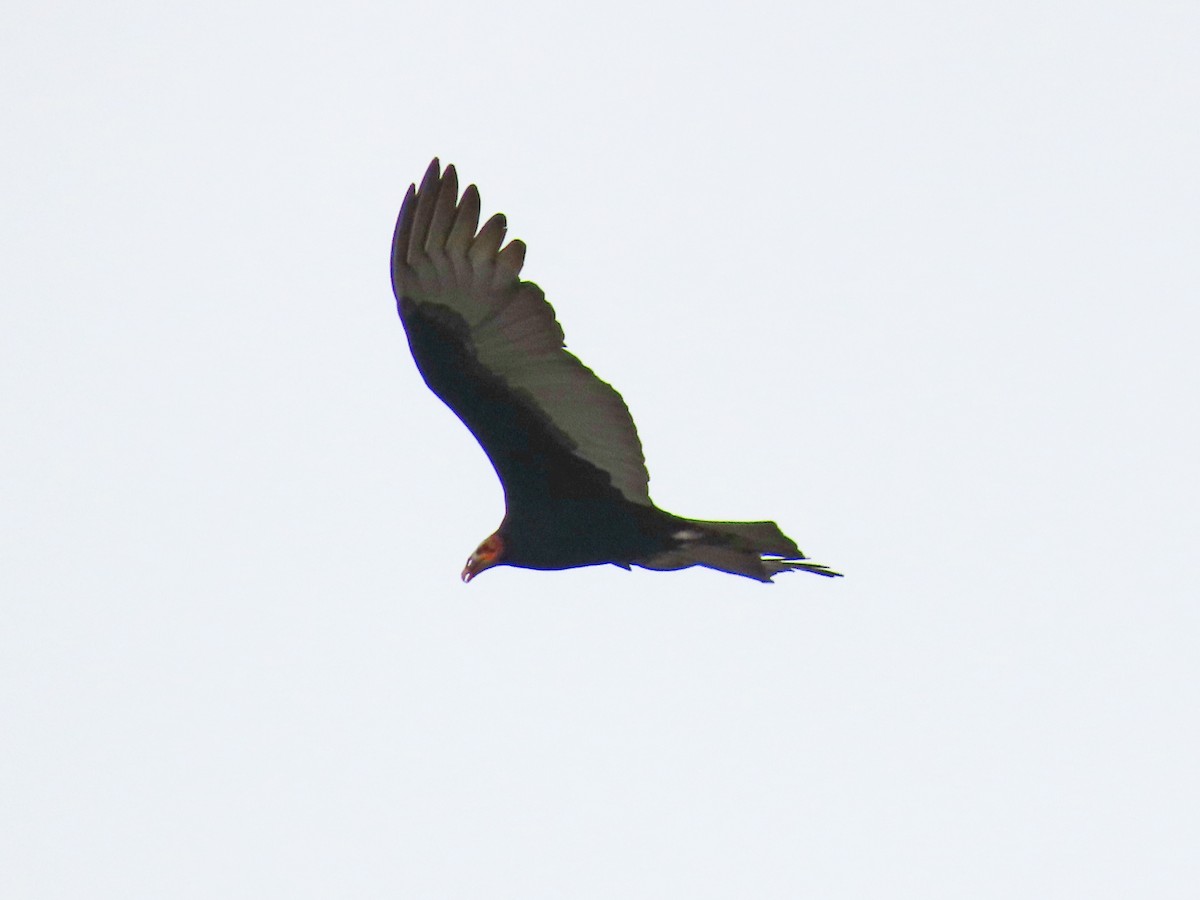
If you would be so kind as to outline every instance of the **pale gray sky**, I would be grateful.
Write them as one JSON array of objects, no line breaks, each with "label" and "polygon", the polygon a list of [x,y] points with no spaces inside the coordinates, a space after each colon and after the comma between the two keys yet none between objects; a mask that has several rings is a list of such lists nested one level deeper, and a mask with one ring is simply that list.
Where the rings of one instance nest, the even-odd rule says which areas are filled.
[{"label": "pale gray sky", "polygon": [[[565,4],[10,4],[0,16],[0,305],[0,528],[0,896],[16,898],[990,898],[1193,898],[1200,879],[1197,708],[1197,310],[1200,234],[1200,6],[1161,2],[678,5],[646,0],[578,8]],[[774,518],[813,557],[847,573],[839,582],[796,574],[770,587],[713,572],[489,571],[465,588],[457,578],[467,554],[500,522],[503,496],[483,452],[417,376],[392,304],[386,260],[398,202],[435,154],[480,185],[485,213],[504,210],[576,353],[623,393],[640,427],[658,504],[700,518]]]}]

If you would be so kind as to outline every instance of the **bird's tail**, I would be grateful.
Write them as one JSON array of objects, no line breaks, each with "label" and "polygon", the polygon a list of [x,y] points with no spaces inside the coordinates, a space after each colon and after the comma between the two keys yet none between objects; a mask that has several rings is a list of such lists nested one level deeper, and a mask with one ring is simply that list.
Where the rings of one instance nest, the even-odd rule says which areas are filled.
[{"label": "bird's tail", "polygon": [[828,577],[840,577],[840,573],[808,560],[792,540],[784,535],[775,522],[722,522],[681,519],[673,536],[678,542],[677,547],[637,564],[650,569],[678,569],[699,565],[769,583],[776,574],[793,571],[805,571]]}]

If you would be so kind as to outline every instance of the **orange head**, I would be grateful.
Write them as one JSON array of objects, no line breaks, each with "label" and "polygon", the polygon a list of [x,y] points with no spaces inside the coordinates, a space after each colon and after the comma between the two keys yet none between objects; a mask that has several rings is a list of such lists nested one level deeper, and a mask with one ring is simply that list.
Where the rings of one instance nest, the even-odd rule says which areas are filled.
[{"label": "orange head", "polygon": [[504,544],[498,534],[493,534],[482,542],[467,561],[461,576],[464,583],[468,582],[479,573],[501,562],[504,551]]}]

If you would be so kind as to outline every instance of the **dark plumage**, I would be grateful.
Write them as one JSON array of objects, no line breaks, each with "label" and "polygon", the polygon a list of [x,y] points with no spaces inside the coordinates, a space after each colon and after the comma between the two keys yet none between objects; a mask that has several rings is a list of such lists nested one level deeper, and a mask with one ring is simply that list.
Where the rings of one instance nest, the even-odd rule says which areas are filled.
[{"label": "dark plumage", "polygon": [[482,445],[503,484],[507,513],[498,530],[481,544],[463,569],[463,581],[496,564],[548,570],[609,563],[625,568],[676,569],[700,565],[764,581],[781,572],[800,570],[828,576],[839,574],[807,560],[773,522],[713,522],[684,519],[658,509],[649,498],[647,474],[636,429],[621,396],[564,349],[563,332],[540,288],[519,278],[526,246],[516,239],[501,248],[507,227],[504,216],[496,213],[479,229],[480,198],[475,185],[468,186],[460,198],[454,166],[442,173],[437,158],[430,165],[419,187],[409,187],[399,214],[392,249],[392,282],[413,357],[428,386],[455,412]]}]

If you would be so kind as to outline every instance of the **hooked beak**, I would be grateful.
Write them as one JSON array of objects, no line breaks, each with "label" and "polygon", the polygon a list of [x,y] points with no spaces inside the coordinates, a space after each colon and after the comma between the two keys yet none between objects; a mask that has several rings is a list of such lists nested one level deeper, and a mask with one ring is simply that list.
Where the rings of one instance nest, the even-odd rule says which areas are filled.
[{"label": "hooked beak", "polygon": [[503,552],[503,543],[498,534],[493,534],[482,543],[469,557],[461,574],[462,583],[468,583],[476,576],[487,569],[497,564]]}]

